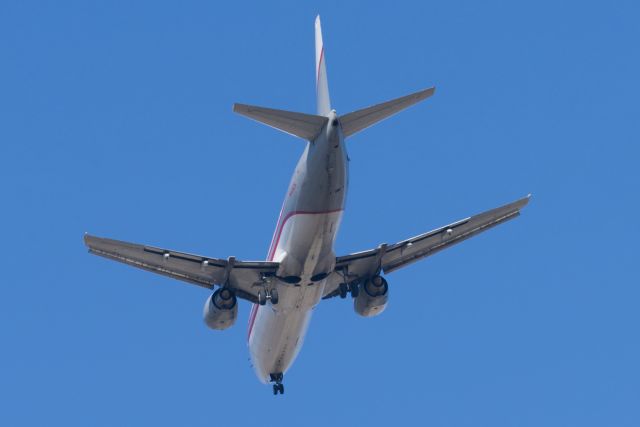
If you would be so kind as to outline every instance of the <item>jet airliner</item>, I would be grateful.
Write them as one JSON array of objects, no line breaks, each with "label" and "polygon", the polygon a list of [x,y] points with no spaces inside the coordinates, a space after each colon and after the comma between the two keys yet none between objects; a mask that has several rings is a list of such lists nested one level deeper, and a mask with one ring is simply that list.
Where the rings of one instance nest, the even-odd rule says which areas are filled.
[{"label": "jet airliner", "polygon": [[241,104],[234,104],[235,112],[306,141],[305,149],[293,173],[265,261],[242,261],[234,257],[216,258],[191,254],[152,246],[129,243],[85,234],[84,241],[90,253],[203,287],[214,292],[206,300],[203,314],[206,325],[215,330],[227,329],[236,322],[238,311],[238,298],[246,300],[253,304],[249,317],[247,339],[253,367],[259,380],[264,383],[273,383],[273,394],[284,394],[283,378],[301,349],[313,308],[323,300],[351,296],[355,313],[367,317],[379,315],[387,306],[389,287],[385,275],[425,258],[488,229],[517,217],[528,202],[530,195],[505,205],[452,223],[393,244],[383,244],[365,251],[339,256],[334,252],[334,243],[345,205],[349,159],[347,155],[345,139],[433,95],[435,88],[431,88],[340,116],[331,108],[320,20],[317,16],[315,23],[315,39],[317,110],[314,115]]}]

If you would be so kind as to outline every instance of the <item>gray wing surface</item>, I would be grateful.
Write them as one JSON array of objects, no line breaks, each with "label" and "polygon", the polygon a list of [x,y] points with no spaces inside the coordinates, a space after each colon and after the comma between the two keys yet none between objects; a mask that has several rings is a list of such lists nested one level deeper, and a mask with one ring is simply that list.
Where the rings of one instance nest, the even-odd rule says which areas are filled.
[{"label": "gray wing surface", "polygon": [[511,203],[455,222],[450,224],[391,245],[381,245],[377,248],[336,258],[336,270],[329,279],[325,292],[325,298],[334,296],[338,294],[337,288],[341,282],[351,282],[365,279],[381,270],[385,273],[389,273],[443,250],[489,229],[519,216],[521,209],[529,202],[530,195]]},{"label": "gray wing surface", "polygon": [[213,289],[217,285],[226,285],[235,290],[237,296],[252,302],[257,302],[257,293],[266,278],[275,275],[279,264],[275,262],[257,261],[239,261],[232,257],[225,259],[212,258],[144,245],[97,237],[85,234],[84,241],[90,253],[127,264],[136,267],[209,289]]}]

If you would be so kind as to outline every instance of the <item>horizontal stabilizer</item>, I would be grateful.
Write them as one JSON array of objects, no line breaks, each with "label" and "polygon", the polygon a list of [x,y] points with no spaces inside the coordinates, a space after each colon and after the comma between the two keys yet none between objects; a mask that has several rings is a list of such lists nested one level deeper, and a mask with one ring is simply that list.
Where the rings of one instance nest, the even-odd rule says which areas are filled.
[{"label": "horizontal stabilizer", "polygon": [[435,88],[433,87],[412,94],[366,108],[350,113],[340,117],[340,121],[344,136],[347,137],[354,134],[407,108],[433,95]]},{"label": "horizontal stabilizer", "polygon": [[312,142],[319,134],[328,121],[327,117],[267,108],[240,104],[234,104],[233,111],[237,113],[264,124],[287,133]]}]

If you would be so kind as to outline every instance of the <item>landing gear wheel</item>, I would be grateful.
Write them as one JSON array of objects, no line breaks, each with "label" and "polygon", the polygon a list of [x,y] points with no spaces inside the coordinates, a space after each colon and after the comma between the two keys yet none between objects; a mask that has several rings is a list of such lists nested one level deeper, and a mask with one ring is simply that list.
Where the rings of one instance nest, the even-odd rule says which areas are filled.
[{"label": "landing gear wheel", "polygon": [[342,299],[346,298],[347,294],[349,291],[349,286],[345,283],[340,283],[339,286],[339,295]]},{"label": "landing gear wheel", "polygon": [[275,395],[280,394],[284,394],[284,386],[282,383],[283,378],[283,374],[281,373],[273,373],[271,374],[270,375],[270,381],[276,383],[274,384],[273,385],[273,394]]},{"label": "landing gear wheel", "polygon": [[357,298],[359,294],[360,288],[359,290],[359,286],[357,282],[347,285],[349,286],[349,290],[353,298]]},{"label": "landing gear wheel", "polygon": [[258,304],[262,306],[263,306],[266,304],[267,300],[266,294],[264,291],[260,290],[259,292],[258,290]]},{"label": "landing gear wheel", "polygon": [[278,304],[279,299],[277,290],[275,288],[270,291],[270,300],[272,305],[274,305]]}]

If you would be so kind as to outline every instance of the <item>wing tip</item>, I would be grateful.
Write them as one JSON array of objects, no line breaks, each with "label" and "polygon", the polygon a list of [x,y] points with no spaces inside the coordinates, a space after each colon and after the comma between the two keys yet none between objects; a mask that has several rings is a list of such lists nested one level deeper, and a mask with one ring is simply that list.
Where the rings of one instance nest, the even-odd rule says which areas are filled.
[{"label": "wing tip", "polygon": [[526,206],[527,206],[532,196],[531,192],[524,197],[515,201],[510,205],[514,207],[514,211],[519,213],[520,210]]},{"label": "wing tip", "polygon": [[429,98],[435,94],[436,88],[435,86],[431,86],[431,87],[425,89],[420,92],[419,93],[420,98],[423,99]]},{"label": "wing tip", "polygon": [[100,240],[100,238],[96,236],[92,235],[87,232],[85,232],[83,236],[83,241],[84,245],[88,248],[89,252],[93,252]]}]

